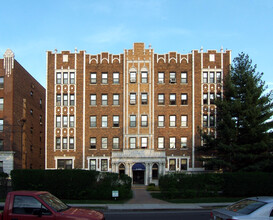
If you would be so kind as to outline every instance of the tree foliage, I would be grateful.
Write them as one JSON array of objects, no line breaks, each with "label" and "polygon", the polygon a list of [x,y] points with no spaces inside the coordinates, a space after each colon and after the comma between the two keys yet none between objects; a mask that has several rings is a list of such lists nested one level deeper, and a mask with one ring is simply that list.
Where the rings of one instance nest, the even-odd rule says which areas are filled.
[{"label": "tree foliage", "polygon": [[273,150],[272,137],[272,133],[273,123],[272,118],[273,112],[272,91],[266,94],[266,88],[265,83],[262,79],[263,73],[256,72],[256,65],[252,65],[252,60],[245,53],[240,53],[233,61],[230,72],[226,77],[224,83],[224,95],[223,99],[216,102],[217,108],[217,136],[213,137],[206,134],[201,134],[207,145],[201,149],[206,153],[206,166],[221,169],[225,171],[235,171],[242,170],[246,171],[261,170],[265,171],[273,170],[273,159],[272,154]]}]

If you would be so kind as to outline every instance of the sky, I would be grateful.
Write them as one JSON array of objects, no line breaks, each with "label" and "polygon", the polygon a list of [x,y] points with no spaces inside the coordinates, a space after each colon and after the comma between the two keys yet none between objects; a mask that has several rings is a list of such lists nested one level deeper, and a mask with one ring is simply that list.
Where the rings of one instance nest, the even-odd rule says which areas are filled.
[{"label": "sky", "polygon": [[9,47],[15,54],[15,59],[41,84],[46,88],[46,51],[65,50],[74,52],[75,48],[79,50],[84,50],[89,54],[98,54],[102,52],[117,54],[123,53],[125,49],[131,49],[134,42],[144,42],[147,49],[150,44],[156,53],[162,54],[174,51],[185,55],[195,49],[200,50],[202,46],[204,50],[215,49],[219,52],[221,48],[231,50],[233,59],[241,52],[247,53],[255,65],[257,63],[257,71],[265,73],[262,78],[269,89],[273,89],[273,53],[273,0],[47,0],[43,1],[37,0],[0,0],[0,59]]}]

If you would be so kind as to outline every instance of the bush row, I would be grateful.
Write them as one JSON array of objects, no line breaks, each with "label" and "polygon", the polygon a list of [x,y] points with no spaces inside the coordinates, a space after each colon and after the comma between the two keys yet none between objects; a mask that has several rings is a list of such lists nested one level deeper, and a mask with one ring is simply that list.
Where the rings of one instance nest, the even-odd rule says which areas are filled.
[{"label": "bush row", "polygon": [[160,177],[159,182],[159,186],[163,197],[171,199],[178,198],[186,198],[203,197],[220,196],[218,195],[233,197],[243,197],[254,196],[273,195],[273,188],[269,186],[272,185],[273,179],[273,173],[267,173],[257,172],[253,173],[245,172],[241,172],[239,173],[225,173],[221,174],[217,173],[191,174],[184,174],[178,173],[170,174]]},{"label": "bush row", "polygon": [[96,171],[78,170],[15,170],[11,172],[12,184],[13,190],[27,190],[48,191],[60,198],[65,199],[91,200],[96,199],[112,199],[112,190],[119,190],[119,198],[123,199],[130,198],[131,194],[131,178],[126,175],[119,175],[115,173],[101,173]]}]

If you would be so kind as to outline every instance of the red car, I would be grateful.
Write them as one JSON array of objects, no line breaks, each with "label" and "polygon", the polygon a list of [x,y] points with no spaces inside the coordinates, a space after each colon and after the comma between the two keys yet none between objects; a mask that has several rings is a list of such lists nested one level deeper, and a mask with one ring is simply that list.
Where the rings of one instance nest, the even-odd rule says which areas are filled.
[{"label": "red car", "polygon": [[48,192],[38,191],[16,191],[8,193],[3,211],[0,215],[0,220],[29,220],[33,219],[46,220],[68,220],[105,220],[104,214],[100,212],[94,210],[90,210],[70,207]]}]

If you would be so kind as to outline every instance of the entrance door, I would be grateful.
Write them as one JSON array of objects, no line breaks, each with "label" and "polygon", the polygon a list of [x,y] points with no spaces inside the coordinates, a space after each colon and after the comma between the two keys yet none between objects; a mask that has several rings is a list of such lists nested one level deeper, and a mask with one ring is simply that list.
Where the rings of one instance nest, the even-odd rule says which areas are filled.
[{"label": "entrance door", "polygon": [[133,184],[144,184],[144,175],[145,171],[142,171],[136,170],[134,171],[133,172]]}]

